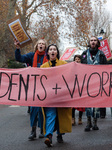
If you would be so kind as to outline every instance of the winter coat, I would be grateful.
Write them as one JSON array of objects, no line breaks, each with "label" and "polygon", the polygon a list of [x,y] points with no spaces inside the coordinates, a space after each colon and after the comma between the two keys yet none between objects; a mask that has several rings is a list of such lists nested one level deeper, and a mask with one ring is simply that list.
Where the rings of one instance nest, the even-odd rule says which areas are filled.
[{"label": "winter coat", "polygon": [[[104,51],[102,51],[98,49],[100,52],[100,64],[107,64],[107,60],[103,52]],[[87,64],[87,50],[83,52],[81,56],[81,63],[86,64]]]},{"label": "winter coat", "polygon": [[[72,109],[70,108],[57,108],[58,117],[59,125],[59,129],[60,133],[64,133],[71,132],[72,128],[72,120],[71,122],[72,118]],[[68,62],[64,62],[66,61],[56,59],[56,66],[62,65],[67,63]],[[51,61],[45,63],[40,67],[43,68],[47,68],[51,66],[52,65]],[[44,126],[44,132],[45,130],[45,117],[44,110],[43,108],[44,124],[43,122]]]},{"label": "winter coat", "polygon": [[[16,61],[17,61],[28,64],[30,66],[34,65],[33,64],[34,53],[35,54],[34,52],[30,52],[26,54],[22,55],[21,56],[21,52],[20,49],[16,49],[15,51],[15,55]],[[40,62],[42,63],[37,63],[37,67],[41,67],[39,66],[43,63],[44,55],[42,55],[41,58]],[[38,58],[39,60],[39,55]],[[37,61],[38,61],[38,60],[37,59]]]}]

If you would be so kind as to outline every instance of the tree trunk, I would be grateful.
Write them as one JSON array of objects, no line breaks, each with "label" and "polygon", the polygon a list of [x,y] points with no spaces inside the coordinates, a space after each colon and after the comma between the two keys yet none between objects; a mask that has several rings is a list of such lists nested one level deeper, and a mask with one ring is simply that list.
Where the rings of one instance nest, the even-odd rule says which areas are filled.
[{"label": "tree trunk", "polygon": [[5,28],[3,36],[3,40],[4,38],[3,43],[4,43],[0,51],[0,61],[1,59],[0,63],[0,67],[7,67],[7,63],[8,59],[13,58],[14,58],[14,48],[13,39],[11,34],[9,30],[7,25],[7,21],[15,16],[15,8],[16,0],[9,0],[8,6],[7,10],[8,8],[8,13],[6,18],[6,22],[4,24]]}]

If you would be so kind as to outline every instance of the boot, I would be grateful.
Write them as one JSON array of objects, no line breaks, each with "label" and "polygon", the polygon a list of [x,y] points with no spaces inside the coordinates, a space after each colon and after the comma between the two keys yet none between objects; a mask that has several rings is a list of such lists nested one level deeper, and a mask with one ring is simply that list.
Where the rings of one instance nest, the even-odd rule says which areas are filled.
[{"label": "boot", "polygon": [[32,127],[32,130],[30,136],[27,138],[30,140],[34,140],[36,137],[36,127]]},{"label": "boot", "polygon": [[93,121],[93,125],[92,129],[95,130],[99,130],[98,126],[97,125],[97,118],[94,118]]},{"label": "boot", "polygon": [[91,117],[87,117],[87,127],[86,125],[85,131],[90,131],[91,127],[92,129]]},{"label": "boot", "polygon": [[52,147],[53,146],[52,143],[52,135],[48,135],[45,141],[44,142],[48,147]]},{"label": "boot", "polygon": [[43,129],[40,130],[39,138],[44,138]]},{"label": "boot", "polygon": [[78,125],[81,125],[82,123],[82,118],[79,118],[78,121]]},{"label": "boot", "polygon": [[30,106],[28,106],[27,114],[28,112],[30,115]]},{"label": "boot", "polygon": [[112,116],[112,107],[110,108],[111,112],[111,118]]},{"label": "boot", "polygon": [[72,126],[76,125],[75,118],[72,118]]},{"label": "boot", "polygon": [[61,134],[60,133],[57,137],[57,142],[59,143],[63,143],[63,139]]}]

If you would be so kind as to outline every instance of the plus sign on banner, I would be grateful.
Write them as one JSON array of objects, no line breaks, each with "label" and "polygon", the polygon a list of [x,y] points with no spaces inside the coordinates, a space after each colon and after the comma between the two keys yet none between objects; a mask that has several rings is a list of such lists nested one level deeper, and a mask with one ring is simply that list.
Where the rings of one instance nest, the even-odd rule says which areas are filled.
[{"label": "plus sign on banner", "polygon": [[109,47],[108,40],[106,39],[104,39],[100,41],[101,46],[98,48],[103,51],[107,59],[108,60],[112,58],[111,52]]},{"label": "plus sign on banner", "polygon": [[75,47],[70,47],[72,48],[66,48],[65,52],[64,53],[61,57],[60,59],[63,60],[69,60],[72,55],[79,49]]}]

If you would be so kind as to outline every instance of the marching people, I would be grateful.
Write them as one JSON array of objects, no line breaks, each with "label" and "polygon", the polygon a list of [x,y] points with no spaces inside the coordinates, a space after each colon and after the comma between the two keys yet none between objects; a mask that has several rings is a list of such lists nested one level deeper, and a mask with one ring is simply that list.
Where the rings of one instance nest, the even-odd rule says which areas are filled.
[{"label": "marching people", "polygon": [[[73,126],[76,125],[75,112],[75,110],[78,110],[79,112],[78,125],[81,125],[82,123],[82,116],[84,111],[85,113],[85,108],[72,108],[72,124]],[[76,63],[81,63],[81,55],[75,55],[73,61],[78,62]]]},{"label": "marching people", "polygon": [[[24,63],[28,63],[30,65],[28,66],[35,67],[39,67],[44,63],[48,61],[45,55],[45,51],[47,46],[47,43],[45,39],[39,39],[36,43],[34,47],[34,51],[36,52],[30,52],[26,54],[22,55],[21,56],[20,46],[19,42],[15,39],[15,42],[14,43],[16,47],[15,53],[15,57],[17,61]],[[40,127],[40,131],[39,138],[43,138],[44,137],[43,132],[43,117],[41,107],[30,107],[30,124],[32,128],[32,130],[30,136],[28,138],[29,140],[33,140],[36,138],[36,134],[37,120],[38,122],[38,127]]]},{"label": "marching people", "polygon": [[[43,128],[45,131],[45,136],[46,138],[44,142],[48,147],[51,147],[52,145],[52,141],[53,131],[56,130],[57,130],[57,142],[61,143],[63,142],[63,138],[62,135],[67,132],[71,132],[72,126],[72,122],[71,124],[72,118],[72,109],[70,108],[62,108],[48,107],[44,107],[43,109],[43,113],[45,125]],[[49,45],[46,51],[47,55],[47,57],[49,61],[42,65],[41,68],[55,67],[57,66],[66,64],[66,62],[59,59],[60,57],[59,51],[57,46],[54,44],[50,44],[52,45]]]},{"label": "marching people", "polygon": [[[93,36],[92,36],[89,41],[88,47],[90,47],[87,50],[82,53],[81,58],[81,63],[85,64],[98,65],[103,64],[107,64],[107,62],[106,58],[104,54],[101,50],[97,49],[100,47],[100,42],[97,37]],[[97,125],[97,118],[99,118],[100,112],[100,108],[86,108],[87,121],[87,125],[85,129],[85,131],[90,131],[91,127],[94,130],[99,130],[99,127]],[[91,120],[91,119],[91,115],[93,118],[93,126]]]}]

